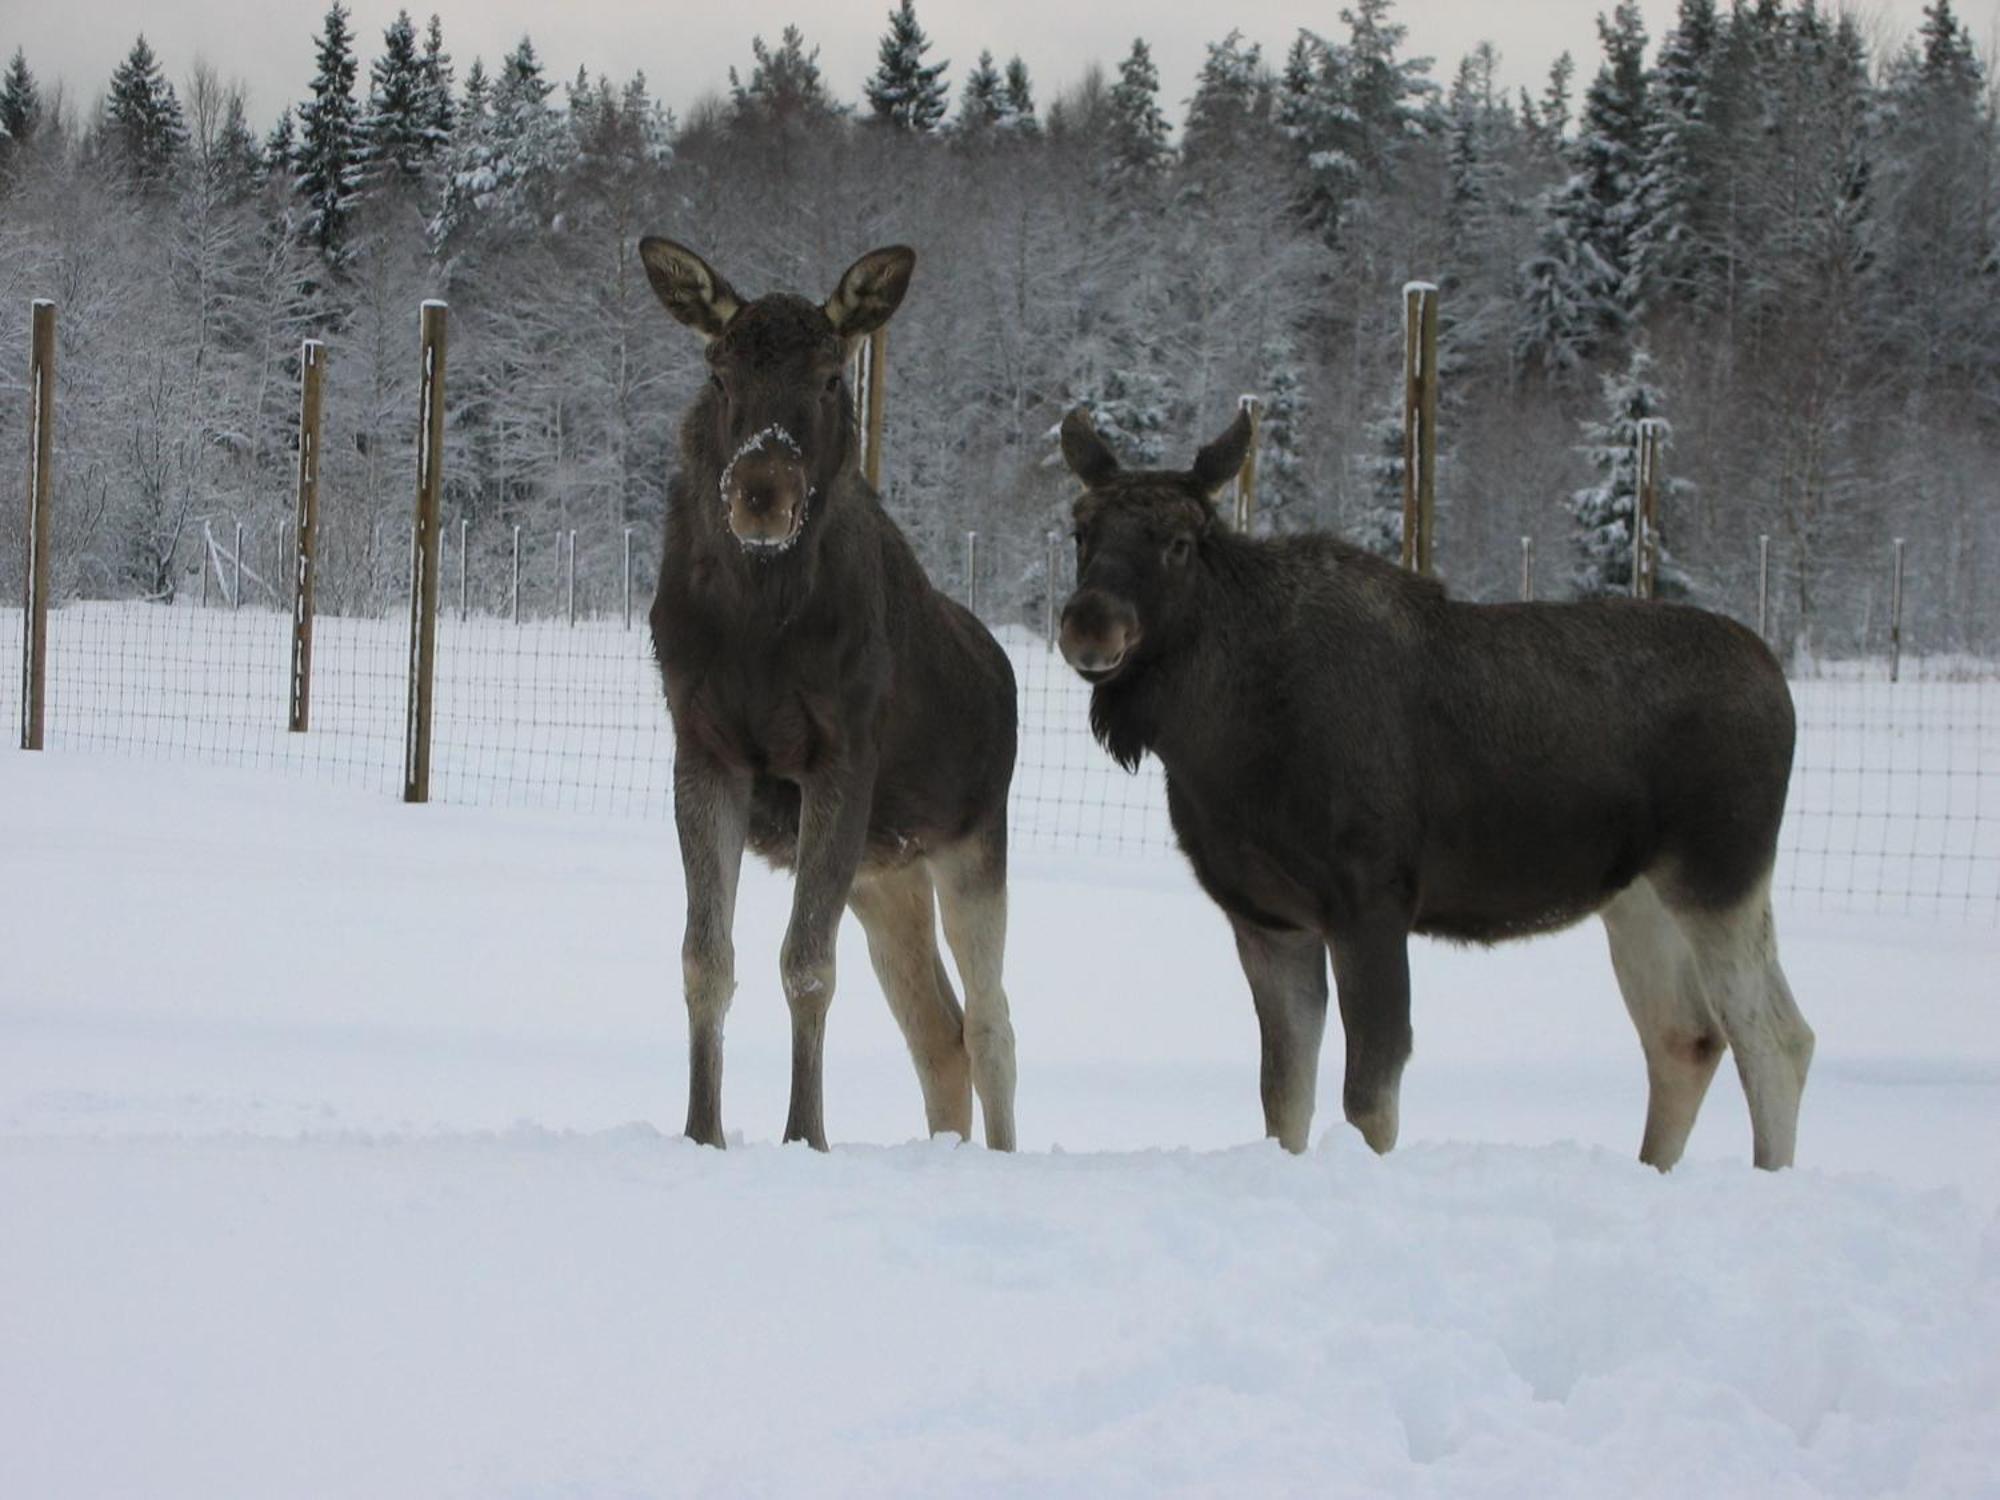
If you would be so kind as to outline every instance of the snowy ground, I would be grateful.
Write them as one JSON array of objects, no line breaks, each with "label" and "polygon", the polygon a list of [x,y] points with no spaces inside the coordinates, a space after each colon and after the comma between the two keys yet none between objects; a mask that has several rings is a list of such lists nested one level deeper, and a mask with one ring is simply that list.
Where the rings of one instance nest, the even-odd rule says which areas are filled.
[{"label": "snowy ground", "polygon": [[[1255,1028],[1223,925],[1171,860],[1024,859],[1016,872],[1010,978],[1021,1045],[1020,1157],[919,1141],[915,1083],[851,929],[829,1041],[829,1158],[773,1144],[784,1114],[786,1025],[773,959],[789,888],[760,870],[745,878],[724,1112],[739,1149],[704,1153],[675,1139],[685,1101],[677,859],[659,823],[498,808],[405,808],[377,793],[240,770],[6,752],[0,772],[0,1496],[608,1496],[715,1494],[1992,1496],[2000,1487],[2000,1020],[1989,929],[1780,911],[1788,970],[1821,1039],[1795,1173],[1753,1174],[1740,1093],[1724,1072],[1683,1169],[1663,1179],[1631,1161],[1643,1107],[1642,1069],[1595,928],[1492,953],[1417,947],[1417,1053],[1404,1094],[1404,1147],[1377,1161],[1332,1118],[1302,1161],[1258,1142]],[[1329,1049],[1321,1098],[1337,1101],[1337,1049]]]}]

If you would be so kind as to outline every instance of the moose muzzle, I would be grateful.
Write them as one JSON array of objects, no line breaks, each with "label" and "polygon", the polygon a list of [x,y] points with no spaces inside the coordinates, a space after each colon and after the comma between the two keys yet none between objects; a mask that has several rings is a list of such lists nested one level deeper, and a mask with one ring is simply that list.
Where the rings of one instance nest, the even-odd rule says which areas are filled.
[{"label": "moose muzzle", "polygon": [[730,530],[746,550],[779,552],[795,544],[806,522],[811,490],[798,444],[783,427],[772,425],[752,435],[739,448],[721,476],[721,494]]},{"label": "moose muzzle", "polygon": [[1063,609],[1059,642],[1066,661],[1085,679],[1094,683],[1109,680],[1125,665],[1139,641],[1140,629],[1136,613],[1128,603],[1098,589],[1084,589],[1072,596]]}]

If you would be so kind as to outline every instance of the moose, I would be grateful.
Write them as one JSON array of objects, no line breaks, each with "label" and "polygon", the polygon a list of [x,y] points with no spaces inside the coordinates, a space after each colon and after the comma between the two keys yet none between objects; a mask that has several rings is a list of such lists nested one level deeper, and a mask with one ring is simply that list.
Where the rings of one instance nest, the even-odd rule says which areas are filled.
[{"label": "moose", "polygon": [[1481,945],[1553,931],[1597,912],[1605,922],[1616,977],[1641,1041],[1650,1089],[1640,1159],[1664,1171],[1678,1161],[1725,1047],[1734,1051],[1751,1118],[1756,1166],[1789,1166],[1814,1039],[1779,968],[1769,888],[1795,742],[1794,706],[1778,663],[1756,635],[1719,616],[1686,606],[1625,600],[1476,605],[1330,534],[1251,539],[1221,525],[1211,498],[1239,470],[1253,435],[1246,413],[1181,471],[1125,471],[1081,408],[1061,426],[1062,454],[1084,491],[1074,504],[1077,586],[1062,610],[1060,649],[1091,687],[1090,724],[1103,747],[1129,771],[1150,751],[1163,764],[1171,824],[1200,884],[1228,917],[1261,1030],[1261,1094],[1267,1133],[1293,1152],[1308,1145],[1331,964],[1345,1043],[1344,1116],[1379,1153],[1398,1135],[1400,1079],[1412,1049],[1407,944],[1412,932]]},{"label": "moose", "polygon": [[[936,591],[860,470],[845,365],[858,342],[889,321],[906,294],[916,257],[908,247],[879,248],[855,261],[823,304],[781,292],[746,301],[696,253],[666,238],[644,238],[639,251],[650,282],[669,314],[704,340],[708,379],[682,419],[679,464],[668,489],[663,559],[649,623],[675,736],[674,809],[688,899],[682,957],[691,1059],[686,1135],[721,1148],[722,1029],[735,986],[732,925],[744,849],[795,873],[794,899],[778,962],[794,1036],[786,1140],[824,1150],[823,1049],[841,910],[852,909],[865,931],[872,963],[916,1065],[929,1131],[971,1137],[972,1090],[978,1093],[989,1148],[1014,1148],[1015,1043],[1002,973],[1006,920],[1007,802],[1016,749],[1016,687],[1006,653],[971,613]],[[962,1011],[936,942],[939,913],[966,994]]]}]

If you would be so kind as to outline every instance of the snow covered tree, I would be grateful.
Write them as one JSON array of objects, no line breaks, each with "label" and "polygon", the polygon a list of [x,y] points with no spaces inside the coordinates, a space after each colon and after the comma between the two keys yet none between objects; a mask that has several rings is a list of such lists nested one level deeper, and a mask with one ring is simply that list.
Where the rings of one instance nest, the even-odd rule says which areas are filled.
[{"label": "snow covered tree", "polygon": [[962,90],[956,124],[959,130],[973,136],[984,135],[998,125],[1006,108],[1004,81],[989,50],[983,48],[974,66],[967,74]]},{"label": "snow covered tree", "polygon": [[332,265],[340,264],[361,181],[363,138],[353,92],[357,69],[345,7],[336,0],[326,13],[317,48],[317,69],[312,86],[312,97],[298,105],[299,137],[294,159],[295,189],[307,204],[302,233]]},{"label": "snow covered tree", "polygon": [[1388,19],[1394,0],[1359,0],[1339,13],[1350,29],[1344,53],[1348,103],[1352,113],[1350,153],[1361,173],[1379,180],[1408,141],[1430,133],[1435,126],[1436,86],[1429,77],[1431,57],[1399,57],[1408,29]]},{"label": "snow covered tree", "polygon": [[1269,92],[1258,44],[1245,45],[1240,31],[1232,30],[1222,41],[1209,44],[1190,104],[1182,136],[1183,160],[1196,167],[1206,160],[1225,159],[1268,120]]},{"label": "snow covered tree", "polygon": [[1645,135],[1633,253],[1640,283],[1659,295],[1691,306],[1710,302],[1718,275],[1712,241],[1703,222],[1702,194],[1714,175],[1709,117],[1711,71],[1720,45],[1722,24],[1712,0],[1681,0],[1678,20],[1662,41],[1651,84],[1653,106]]},{"label": "snow covered tree", "polygon": [[31,146],[40,123],[42,109],[38,87],[28,66],[24,51],[18,47],[0,80],[0,167],[4,167],[12,158]]},{"label": "snow covered tree", "polygon": [[428,22],[423,53],[421,57],[418,116],[426,138],[426,155],[432,157],[442,154],[449,144],[455,124],[455,108],[452,94],[453,74],[450,55],[444,49],[440,18],[433,12]]},{"label": "snow covered tree", "polygon": [[1359,167],[1348,147],[1357,118],[1349,100],[1345,55],[1318,35],[1301,29],[1289,49],[1280,80],[1276,110],[1281,131],[1293,144],[1300,170],[1300,184],[1294,196],[1294,208],[1304,226],[1330,239],[1337,229],[1343,204],[1355,193],[1359,180]]},{"label": "snow covered tree", "polygon": [[1016,54],[1010,58],[1005,70],[1004,105],[1000,121],[1002,127],[1022,135],[1038,134],[1039,127],[1029,74],[1025,62]]},{"label": "snow covered tree", "polygon": [[468,75],[467,96],[446,166],[444,194],[430,232],[440,245],[451,241],[475,219],[517,230],[551,224],[557,213],[562,177],[574,155],[575,139],[564,118],[548,105],[555,86],[547,80],[531,39],[526,34],[502,62],[488,92],[478,60]]},{"label": "snow covered tree", "polygon": [[1367,446],[1357,461],[1366,485],[1367,500],[1352,541],[1377,555],[1394,560],[1400,559],[1403,541],[1403,494],[1406,469],[1403,405],[1399,395],[1380,416],[1366,424],[1364,431]]},{"label": "snow covered tree", "polygon": [[443,140],[434,134],[431,119],[437,103],[429,91],[409,11],[402,9],[384,31],[384,52],[372,63],[369,102],[362,126],[364,176],[369,185],[386,188],[411,188],[420,181],[425,164]]},{"label": "snow covered tree", "polygon": [[167,81],[152,50],[142,34],[113,74],[106,106],[107,142],[111,158],[129,183],[145,192],[164,188],[176,157],[187,141],[183,113],[172,84]]},{"label": "snow covered tree", "polygon": [[741,80],[734,66],[728,71],[737,122],[741,125],[772,127],[785,131],[808,127],[840,112],[827,92],[818,63],[819,48],[807,49],[800,29],[789,25],[782,31],[779,45],[774,50],[759,37],[753,38],[752,49],[755,63],[748,81]]},{"label": "snow covered tree", "polygon": [[1264,531],[1296,530],[1315,524],[1302,453],[1302,422],[1305,412],[1303,380],[1294,338],[1282,330],[1268,339],[1260,351],[1262,406],[1259,422],[1258,511]]},{"label": "snow covered tree", "polygon": [[1158,104],[1159,79],[1146,42],[1138,37],[1119,68],[1118,80],[1109,91],[1105,170],[1106,182],[1114,188],[1136,188],[1152,180],[1165,163],[1169,154],[1167,121]]},{"label": "snow covered tree", "polygon": [[[1587,598],[1630,593],[1633,585],[1633,540],[1637,508],[1640,423],[1649,419],[1663,419],[1664,397],[1652,378],[1652,359],[1644,350],[1634,350],[1625,369],[1602,376],[1604,417],[1583,423],[1583,455],[1600,476],[1595,484],[1574,492],[1566,505],[1574,525],[1573,540],[1576,556],[1570,580],[1576,593]],[[1665,536],[1674,501],[1685,498],[1694,488],[1688,480],[1669,476],[1661,484],[1654,529],[1656,553],[1655,597],[1682,598],[1689,592],[1689,578],[1666,548]]]},{"label": "snow covered tree", "polygon": [[279,177],[288,185],[291,179],[292,163],[296,153],[296,134],[293,111],[287,106],[263,141],[261,148],[262,164],[267,175]]},{"label": "snow covered tree", "polygon": [[924,64],[923,57],[932,45],[917,21],[913,0],[901,0],[897,8],[889,13],[889,29],[880,41],[878,69],[865,85],[865,95],[877,121],[914,133],[927,134],[936,129],[948,110],[948,90],[941,78],[949,63]]},{"label": "snow covered tree", "polygon": [[1564,155],[1571,116],[1572,84],[1575,66],[1572,54],[1565,49],[1551,66],[1549,76],[1539,103],[1529,97],[1525,89],[1521,91],[1521,122],[1529,141],[1538,156],[1552,164],[1560,164]]}]

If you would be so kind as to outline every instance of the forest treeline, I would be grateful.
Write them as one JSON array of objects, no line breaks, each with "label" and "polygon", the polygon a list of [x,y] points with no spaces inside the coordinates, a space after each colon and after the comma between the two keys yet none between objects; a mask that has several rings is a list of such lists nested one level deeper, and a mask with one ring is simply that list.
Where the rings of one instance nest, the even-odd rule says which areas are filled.
[{"label": "forest treeline", "polygon": [[414,468],[419,300],[451,303],[447,517],[469,521],[477,593],[496,598],[519,525],[530,588],[552,584],[557,534],[575,529],[583,587],[609,598],[627,526],[653,551],[680,410],[701,374],[698,346],[658,310],[635,254],[642,233],[667,233],[700,249],[741,288],[821,291],[864,248],[909,242],[920,268],[890,336],[886,498],[941,581],[956,587],[965,530],[979,529],[988,610],[1039,617],[1045,533],[1068,528],[1050,429],[1079,401],[1130,462],[1183,463],[1251,391],[1263,399],[1260,526],[1331,526],[1388,551],[1399,536],[1402,283],[1440,282],[1443,355],[1438,567],[1460,594],[1511,598],[1531,535],[1543,598],[1627,586],[1634,425],[1649,415],[1670,422],[1663,578],[1697,602],[1754,612],[1758,536],[1772,538],[1774,631],[1795,649],[1841,655],[1883,640],[1893,536],[1907,537],[1912,631],[1931,646],[1991,649],[2000,585],[2000,168],[1993,79],[1948,0],[1933,0],[1914,36],[1877,36],[1811,0],[1682,0],[1672,29],[1651,39],[1636,4],[1617,4],[1535,90],[1503,90],[1494,48],[1481,44],[1446,70],[1408,52],[1390,0],[1354,0],[1328,32],[1211,43],[1191,98],[1165,100],[1146,43],[1047,92],[1019,61],[935,59],[910,0],[902,0],[861,99],[836,98],[799,30],[753,40],[716,94],[669,109],[641,75],[550,77],[529,38],[494,63],[453,58],[439,17],[358,38],[339,4],[328,10],[296,104],[275,121],[248,119],[243,90],[202,65],[171,81],[142,37],[88,99],[40,81],[20,50],[0,75],[0,328],[19,355],[0,360],[0,583],[18,588],[28,299],[60,305],[59,587],[69,595],[171,598],[195,587],[243,522],[254,594],[292,500],[299,341],[328,343],[322,600],[331,608],[378,607],[402,589]]}]

